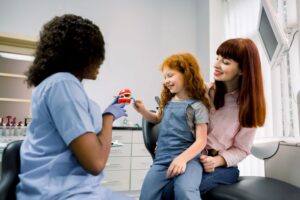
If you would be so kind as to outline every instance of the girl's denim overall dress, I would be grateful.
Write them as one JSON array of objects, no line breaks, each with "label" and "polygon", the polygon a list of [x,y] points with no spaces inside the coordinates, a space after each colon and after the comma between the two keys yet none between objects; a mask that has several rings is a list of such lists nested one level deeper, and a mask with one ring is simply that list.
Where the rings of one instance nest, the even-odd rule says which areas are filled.
[{"label": "girl's denim overall dress", "polygon": [[173,160],[174,159],[188,148],[194,143],[195,139],[189,126],[188,126],[186,114],[188,106],[195,102],[195,100],[188,100],[177,102],[169,101],[165,107],[158,137],[158,143],[155,158],[153,164],[147,174],[142,187],[140,199],[143,200],[160,200],[164,186],[174,179],[174,185],[175,199],[182,200],[187,199],[192,200],[201,199],[199,191],[202,175],[202,167],[198,156],[188,162],[187,163],[186,171],[181,175],[171,178],[166,177],[168,168]]}]

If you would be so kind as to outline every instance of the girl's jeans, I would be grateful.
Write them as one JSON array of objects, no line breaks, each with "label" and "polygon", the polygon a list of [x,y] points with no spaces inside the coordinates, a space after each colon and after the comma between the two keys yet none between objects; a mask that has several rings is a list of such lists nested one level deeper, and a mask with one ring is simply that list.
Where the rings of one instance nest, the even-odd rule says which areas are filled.
[{"label": "girl's jeans", "polygon": [[[213,173],[203,173],[202,181],[200,187],[200,191],[201,195],[214,188],[219,185],[227,185],[232,184],[236,182],[239,176],[239,169],[236,167],[228,167],[230,168],[223,167],[219,167],[218,169],[217,167]],[[166,186],[165,186],[162,197],[164,198],[162,199],[169,200],[174,199],[173,182],[171,182]]]}]

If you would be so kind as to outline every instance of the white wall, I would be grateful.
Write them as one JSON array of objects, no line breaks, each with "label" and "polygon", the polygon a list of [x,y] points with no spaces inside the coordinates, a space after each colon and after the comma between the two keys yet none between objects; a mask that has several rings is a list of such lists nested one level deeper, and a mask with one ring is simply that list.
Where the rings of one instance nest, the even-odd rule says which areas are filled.
[{"label": "white wall", "polygon": [[210,52],[208,46],[209,48],[210,42],[210,28],[209,30],[210,22],[210,9],[209,11],[211,1],[207,0],[200,0],[198,1],[197,10],[196,22],[197,30],[196,28],[197,33],[196,36],[197,52],[199,56],[199,60],[201,67],[202,73],[204,77],[206,82],[210,81],[209,80],[210,68],[209,58]]},{"label": "white wall", "polygon": [[[111,102],[113,97],[123,88],[129,88],[132,90],[134,97],[142,99],[147,107],[150,109],[157,107],[153,97],[160,94],[162,78],[159,69],[160,64],[165,57],[172,53],[183,51],[188,51],[201,58],[200,62],[205,63],[203,66],[206,77],[209,75],[207,66],[209,61],[208,54],[209,44],[199,41],[206,41],[208,36],[207,25],[208,15],[208,11],[202,12],[202,2],[207,8],[208,0],[131,0],[91,0],[87,1],[77,0],[50,0],[46,1],[34,0],[0,0],[0,32],[5,32],[37,37],[42,25],[56,15],[60,15],[66,13],[73,13],[90,19],[98,25],[103,33],[106,43],[106,60],[101,68],[100,75],[96,81],[84,81],[84,85],[92,99],[96,100],[102,108]],[[129,120],[135,123],[141,121],[141,117],[133,110],[132,106],[128,106]],[[202,35],[202,30],[200,25],[205,24],[204,31],[207,34]]]},{"label": "white wall", "polygon": [[[209,64],[210,68],[212,68],[216,58],[216,51],[218,47],[225,39],[226,32],[224,15],[224,1],[218,0],[210,0],[209,3],[209,48],[210,46],[209,53]],[[210,81],[214,81],[211,72],[210,75]]]}]

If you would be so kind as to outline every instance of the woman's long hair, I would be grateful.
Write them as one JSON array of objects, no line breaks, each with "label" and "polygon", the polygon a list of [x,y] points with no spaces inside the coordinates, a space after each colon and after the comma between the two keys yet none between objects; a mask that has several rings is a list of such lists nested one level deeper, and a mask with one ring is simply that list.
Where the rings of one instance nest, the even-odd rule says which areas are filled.
[{"label": "woman's long hair", "polygon": [[[209,108],[209,101],[206,95],[206,91],[204,81],[200,72],[200,66],[195,58],[189,53],[179,53],[170,56],[166,58],[163,62],[161,66],[161,72],[166,67],[171,68],[169,69],[175,70],[183,74],[184,80],[184,84],[187,94],[190,98],[202,101],[203,104]],[[167,87],[163,83],[163,86],[161,94],[159,114],[159,118],[161,119],[164,107],[166,106],[167,102],[171,100],[175,95],[171,93]]]},{"label": "woman's long hair", "polygon": [[54,17],[52,20],[45,24],[40,34],[40,39],[36,50],[34,62],[26,73],[27,77],[27,83],[29,87],[36,86],[52,74],[59,72],[66,72],[75,73],[82,72],[87,67],[93,64],[98,63],[103,61],[105,57],[104,40],[98,26],[91,21],[75,15],[67,14],[66,15]]},{"label": "woman's long hair", "polygon": [[[239,89],[239,95],[237,100],[239,105],[239,120],[241,127],[254,127],[263,126],[265,121],[266,113],[265,97],[264,96],[260,57],[256,46],[252,40],[244,38],[237,38],[233,39],[230,39],[222,43],[217,50],[216,54],[228,59],[232,59],[237,62],[242,74],[240,77],[238,91]],[[216,109],[221,108],[224,104],[224,97],[226,92],[224,84],[222,81],[215,81],[215,89],[214,104]]]}]

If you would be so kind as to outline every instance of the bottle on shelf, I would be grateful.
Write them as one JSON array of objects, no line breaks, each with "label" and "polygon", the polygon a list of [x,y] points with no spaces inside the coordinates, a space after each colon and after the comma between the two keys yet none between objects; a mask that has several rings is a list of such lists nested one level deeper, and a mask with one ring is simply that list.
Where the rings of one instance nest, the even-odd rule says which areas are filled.
[{"label": "bottle on shelf", "polygon": [[122,126],[127,127],[128,125],[129,120],[127,119],[129,118],[125,117],[124,118],[122,122]]},{"label": "bottle on shelf", "polygon": [[5,129],[4,118],[2,117],[0,117],[0,136],[4,136]]},{"label": "bottle on shelf", "polygon": [[19,121],[17,125],[17,128],[15,129],[16,131],[15,132],[15,136],[22,136],[23,135],[22,131],[23,133],[23,122],[21,121]]},{"label": "bottle on shelf", "polygon": [[11,120],[12,116],[7,116],[7,118],[6,116],[7,120],[5,132],[4,136],[10,136],[11,128]]},{"label": "bottle on shelf", "polygon": [[26,136],[26,131],[28,127],[31,122],[31,117],[26,117],[24,120],[24,124],[22,132],[23,137],[24,136]]},{"label": "bottle on shelf", "polygon": [[30,125],[28,124],[30,124],[32,119],[31,116],[32,115],[29,116],[24,118],[24,126],[26,126],[26,127]]},{"label": "bottle on shelf", "polygon": [[16,117],[12,117],[11,125],[10,128],[11,126],[10,132],[10,136],[14,136],[15,135],[16,127],[17,123],[16,125]]}]

